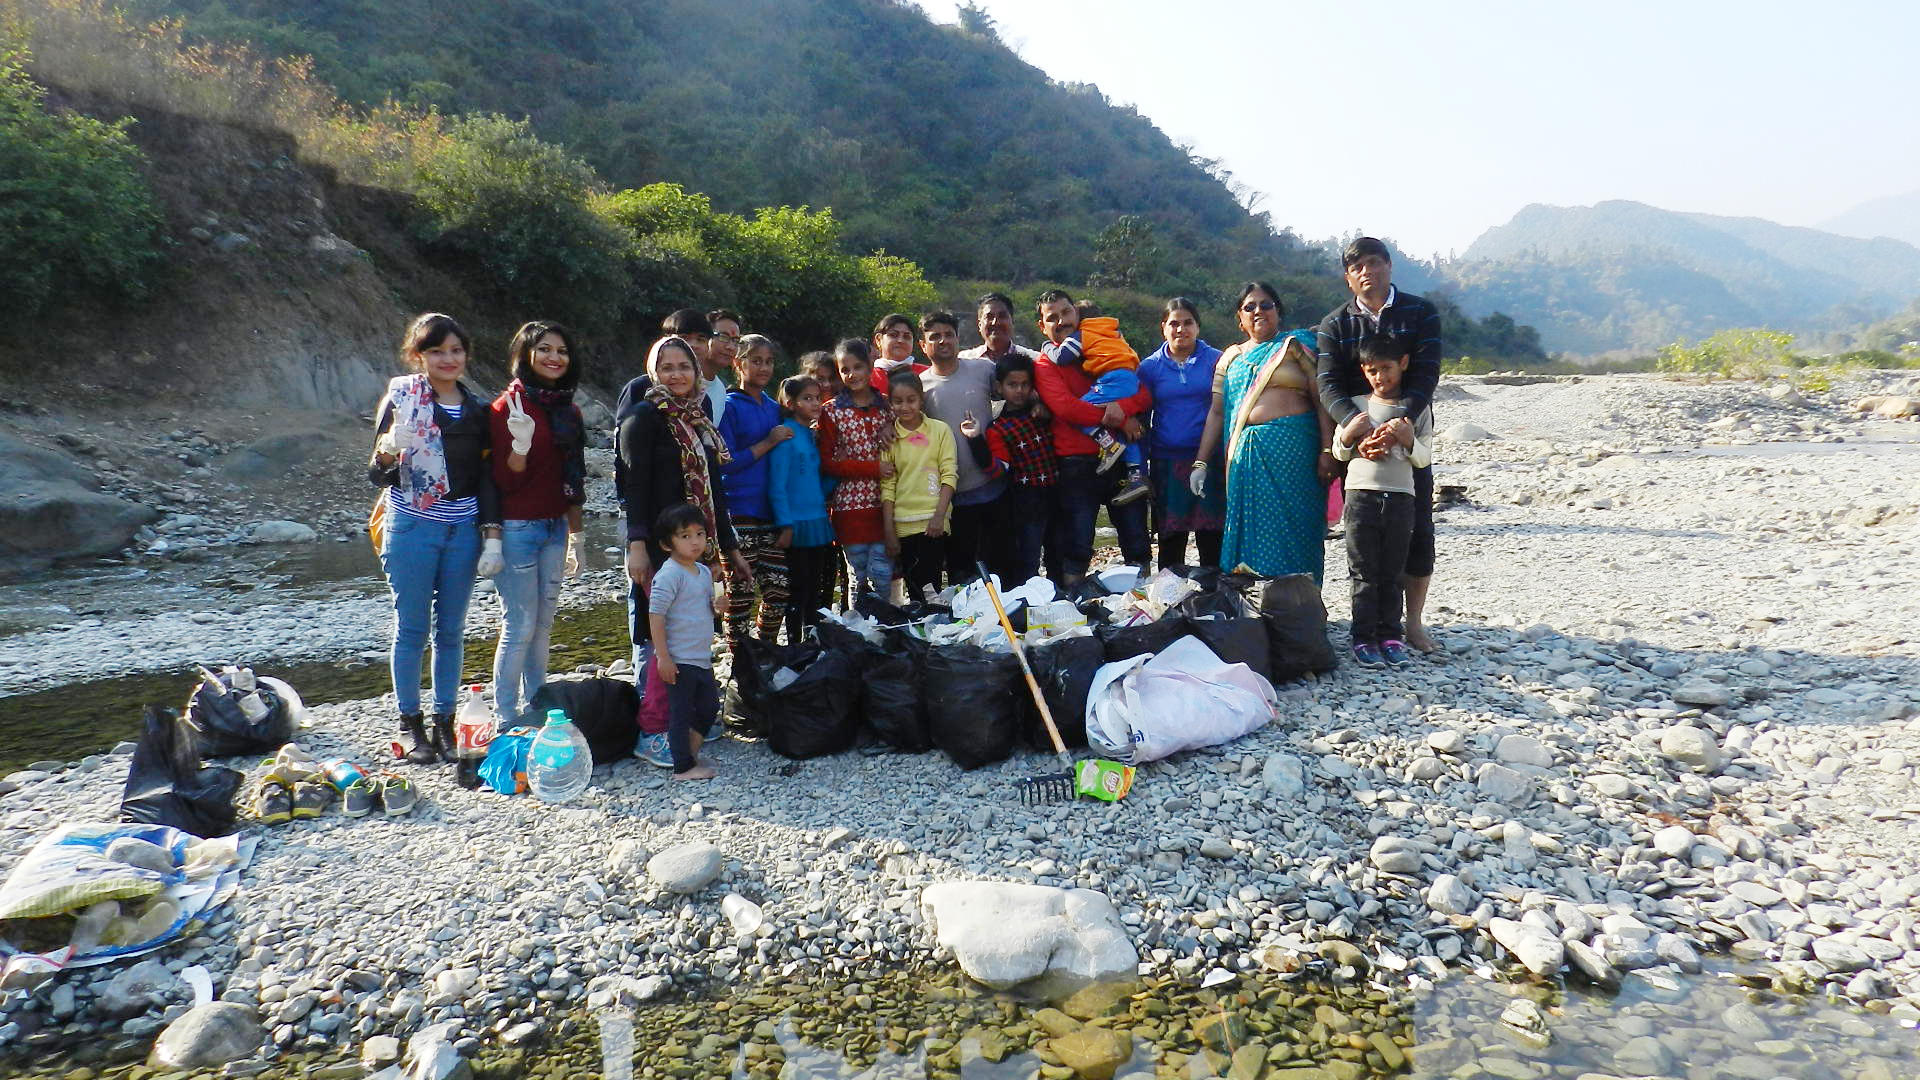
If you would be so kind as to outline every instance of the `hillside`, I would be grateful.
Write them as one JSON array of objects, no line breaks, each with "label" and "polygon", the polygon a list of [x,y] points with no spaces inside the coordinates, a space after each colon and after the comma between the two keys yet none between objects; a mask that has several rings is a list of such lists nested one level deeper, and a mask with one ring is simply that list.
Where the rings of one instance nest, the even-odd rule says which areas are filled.
[{"label": "hillside", "polygon": [[1818,229],[1846,236],[1861,237],[1887,237],[1920,246],[1920,189],[1909,193],[1871,200],[1817,224]]},{"label": "hillside", "polygon": [[1464,309],[1474,314],[1502,310],[1538,327],[1548,348],[1581,353],[1653,348],[1681,337],[1700,337],[1729,326],[1766,326],[1809,334],[1844,332],[1886,316],[1920,292],[1920,249],[1892,239],[1860,239],[1753,219],[1669,211],[1629,201],[1609,201],[1590,207],[1528,206],[1507,223],[1487,231],[1460,258],[1438,268]]},{"label": "hillside", "polygon": [[[1134,110],[1113,106],[1092,86],[1060,86],[998,41],[983,15],[968,28],[936,25],[912,5],[874,0],[568,0],[477,0],[456,7],[439,0],[345,0],[289,5],[276,0],[134,0],[130,9],[144,16],[180,15],[191,33],[314,58],[318,75],[350,102],[371,106],[390,99],[453,113],[484,111],[528,117],[541,137],[571,148],[616,187],[667,181],[707,194],[719,210],[742,213],[761,206],[832,206],[851,251],[883,250],[911,258],[936,277],[1084,282],[1095,272],[1094,238],[1125,214],[1146,218],[1161,249],[1190,253],[1192,267],[1274,275],[1306,268],[1313,260],[1285,233],[1276,235],[1239,205],[1226,182]],[[1212,271],[1171,272],[1168,289],[1201,291]]]}]

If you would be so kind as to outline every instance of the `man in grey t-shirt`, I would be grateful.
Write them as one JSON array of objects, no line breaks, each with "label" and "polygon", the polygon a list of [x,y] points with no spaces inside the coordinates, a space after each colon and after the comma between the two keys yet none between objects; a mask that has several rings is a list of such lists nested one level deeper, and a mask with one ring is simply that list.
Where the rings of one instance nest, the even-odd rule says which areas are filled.
[{"label": "man in grey t-shirt", "polygon": [[978,577],[976,563],[989,555],[987,548],[995,531],[997,504],[1006,487],[1005,476],[988,478],[961,426],[971,416],[981,436],[992,419],[991,406],[995,364],[983,358],[964,358],[958,355],[959,328],[956,315],[946,312],[929,312],[920,321],[922,350],[930,365],[920,376],[925,392],[925,414],[946,423],[952,432],[957,453],[957,487],[952,503],[947,546],[947,579],[950,584],[964,583]]}]

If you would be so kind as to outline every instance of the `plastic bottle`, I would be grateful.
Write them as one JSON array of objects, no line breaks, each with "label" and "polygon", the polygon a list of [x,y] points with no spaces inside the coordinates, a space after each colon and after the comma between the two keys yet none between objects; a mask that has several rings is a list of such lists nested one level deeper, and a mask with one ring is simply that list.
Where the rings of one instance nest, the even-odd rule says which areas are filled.
[{"label": "plastic bottle", "polygon": [[495,734],[496,724],[492,711],[483,699],[484,686],[479,683],[467,686],[466,697],[456,715],[455,731],[456,739],[456,780],[461,787],[471,790],[479,788],[480,778],[478,770],[485,756],[485,749]]},{"label": "plastic bottle", "polygon": [[751,935],[758,931],[764,921],[762,909],[755,903],[736,893],[730,893],[721,900],[720,908],[722,913],[728,920],[737,935]]},{"label": "plastic bottle", "polygon": [[363,766],[344,758],[335,758],[320,762],[320,769],[327,780],[343,793],[356,782],[366,777],[366,771]]},{"label": "plastic bottle", "polygon": [[528,755],[528,776],[531,793],[542,802],[556,804],[569,802],[583,792],[591,780],[592,762],[590,748],[585,738],[561,709],[548,710],[545,724],[530,743]]}]

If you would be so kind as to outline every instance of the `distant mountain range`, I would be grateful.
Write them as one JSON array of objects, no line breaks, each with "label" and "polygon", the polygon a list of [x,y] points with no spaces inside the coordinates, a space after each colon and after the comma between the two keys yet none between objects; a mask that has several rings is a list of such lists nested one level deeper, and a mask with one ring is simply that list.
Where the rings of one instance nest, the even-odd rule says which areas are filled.
[{"label": "distant mountain range", "polygon": [[[1461,257],[1427,268],[1469,314],[1500,311],[1539,328],[1546,349],[1576,354],[1652,349],[1681,338],[1699,338],[1728,327],[1767,326],[1815,337],[1853,332],[1902,308],[1920,293],[1920,246],[1882,236],[1868,239],[1762,220],[1670,211],[1622,199],[1588,207],[1526,206],[1507,223],[1488,230]],[[1911,201],[1920,215],[1920,194]]]},{"label": "distant mountain range", "polygon": [[1852,237],[1888,237],[1920,247],[1920,189],[1909,193],[1872,200],[1819,223],[1817,227],[1826,231]]}]

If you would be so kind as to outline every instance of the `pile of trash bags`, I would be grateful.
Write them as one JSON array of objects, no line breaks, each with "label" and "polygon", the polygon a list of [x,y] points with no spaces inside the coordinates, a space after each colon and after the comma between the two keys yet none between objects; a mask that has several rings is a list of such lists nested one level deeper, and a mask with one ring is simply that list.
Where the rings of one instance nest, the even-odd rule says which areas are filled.
[{"label": "pile of trash bags", "polygon": [[232,837],[203,839],[173,828],[155,825],[89,823],[60,825],[31,848],[0,886],[0,950],[9,972],[83,967],[150,952],[200,926],[209,910],[225,902],[236,889],[241,870],[250,860],[257,840]]},{"label": "pile of trash bags", "polygon": [[[1136,569],[1124,566],[1089,579],[1075,596],[1062,595],[1040,577],[1000,593],[1062,740],[1131,765],[1156,760],[1181,750],[1228,741],[1267,723],[1277,709],[1273,684],[1332,669],[1336,661],[1318,588],[1309,576],[1263,579],[1208,570],[1164,570],[1142,582]],[[871,596],[817,626],[813,641],[790,647],[749,638],[736,662],[727,705],[729,726],[792,759],[811,758],[872,744],[914,754],[939,749],[965,770],[1004,760],[1018,748],[1052,749],[1022,674],[984,586],[979,581],[945,592],[940,601],[900,609]]]}]

